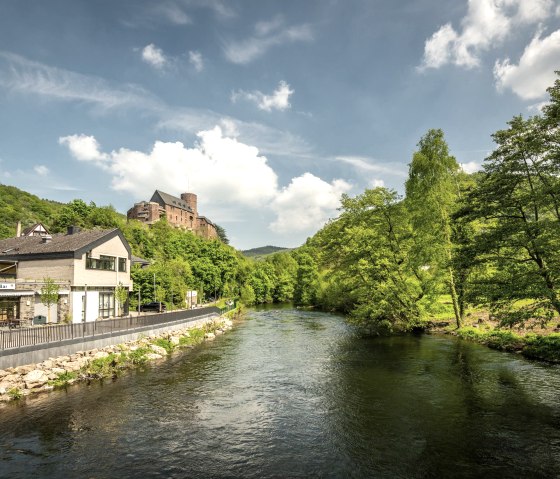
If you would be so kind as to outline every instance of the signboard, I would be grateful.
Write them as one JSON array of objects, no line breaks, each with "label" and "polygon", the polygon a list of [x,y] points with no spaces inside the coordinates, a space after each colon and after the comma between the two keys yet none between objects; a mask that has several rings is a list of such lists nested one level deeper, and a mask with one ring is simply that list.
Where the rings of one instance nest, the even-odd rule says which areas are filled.
[{"label": "signboard", "polygon": [[185,300],[188,308],[191,308],[197,304],[197,291],[187,291]]},{"label": "signboard", "polygon": [[15,283],[0,283],[0,290],[10,290],[14,289],[15,291]]}]

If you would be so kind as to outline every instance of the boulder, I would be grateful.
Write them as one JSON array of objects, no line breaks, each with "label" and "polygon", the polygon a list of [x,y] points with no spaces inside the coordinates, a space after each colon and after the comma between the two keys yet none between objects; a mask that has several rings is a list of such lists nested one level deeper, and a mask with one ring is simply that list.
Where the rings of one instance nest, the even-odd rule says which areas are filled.
[{"label": "boulder", "polygon": [[36,366],[34,365],[23,365],[25,366],[20,366],[15,368],[15,372],[23,375],[28,373],[36,369]]},{"label": "boulder", "polygon": [[163,356],[167,355],[167,351],[162,347],[153,344],[149,346],[154,352],[155,353],[163,357]]},{"label": "boulder", "polygon": [[31,389],[38,388],[42,386],[48,382],[48,377],[45,371],[39,369],[35,369],[27,373],[23,378],[24,382],[27,389]]},{"label": "boulder", "polygon": [[51,370],[52,373],[56,375],[59,375],[65,373],[66,371],[65,369],[57,367],[53,367]]},{"label": "boulder", "polygon": [[170,339],[171,344],[175,345],[179,345],[180,343],[180,338],[176,336],[172,336]]},{"label": "boulder", "polygon": [[0,370],[0,378],[2,378],[10,374],[8,371],[4,370]]},{"label": "boulder", "polygon": [[109,356],[109,353],[105,351],[98,351],[93,355],[93,359],[99,359],[104,358]]},{"label": "boulder", "polygon": [[155,353],[147,353],[146,356],[147,359],[150,360],[159,359],[163,358],[163,356],[159,354]]},{"label": "boulder", "polygon": [[53,361],[51,360],[46,360],[41,363],[41,367],[45,369],[52,369],[55,365]]},{"label": "boulder", "polygon": [[214,333],[210,332],[209,332],[204,335],[205,339],[212,340],[216,338],[214,337],[216,337]]}]

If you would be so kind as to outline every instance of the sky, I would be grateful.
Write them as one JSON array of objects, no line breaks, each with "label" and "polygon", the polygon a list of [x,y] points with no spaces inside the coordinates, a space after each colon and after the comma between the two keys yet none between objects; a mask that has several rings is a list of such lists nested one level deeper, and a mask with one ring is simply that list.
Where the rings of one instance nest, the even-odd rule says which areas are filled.
[{"label": "sky", "polygon": [[225,228],[232,245],[239,249],[270,245],[296,248],[331,218],[337,217],[341,194],[356,195],[380,185],[402,192],[412,155],[420,138],[431,128],[442,128],[451,152],[466,172],[476,171],[493,148],[492,133],[505,127],[514,115],[534,116],[547,100],[546,88],[553,84],[560,66],[560,0],[184,0],[0,0],[0,183],[16,186],[44,198],[65,202],[76,198],[114,207],[123,214],[136,202],[149,199],[156,189],[178,196],[188,191],[198,194],[199,213]]}]

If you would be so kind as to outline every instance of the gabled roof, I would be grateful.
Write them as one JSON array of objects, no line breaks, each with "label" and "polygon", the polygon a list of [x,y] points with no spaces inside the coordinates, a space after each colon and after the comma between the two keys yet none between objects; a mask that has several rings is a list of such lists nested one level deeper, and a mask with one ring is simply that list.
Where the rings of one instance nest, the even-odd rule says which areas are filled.
[{"label": "gabled roof", "polygon": [[41,223],[36,223],[36,224],[23,230],[22,235],[23,236],[30,236],[37,232],[40,234],[49,234],[49,233],[46,227]]},{"label": "gabled roof", "polygon": [[119,228],[115,228],[110,230],[88,230],[77,232],[73,234],[55,234],[50,241],[44,243],[44,237],[38,236],[25,236],[0,240],[0,259],[20,260],[46,258],[66,258],[68,257],[79,258],[86,252],[100,245],[117,236],[119,236],[130,256],[131,252],[130,247]]},{"label": "gabled roof", "polygon": [[193,210],[189,207],[185,201],[180,198],[174,196],[156,189],[150,201],[156,202],[160,203],[159,198],[165,204],[170,206],[174,206],[193,213]]}]

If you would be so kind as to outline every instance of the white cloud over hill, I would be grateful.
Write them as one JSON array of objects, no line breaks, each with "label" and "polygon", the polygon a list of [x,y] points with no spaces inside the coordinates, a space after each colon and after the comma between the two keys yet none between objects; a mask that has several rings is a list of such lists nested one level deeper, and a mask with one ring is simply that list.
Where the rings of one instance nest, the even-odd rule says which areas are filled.
[{"label": "white cloud over hill", "polygon": [[257,148],[224,135],[221,127],[217,126],[212,129],[199,132],[197,142],[190,148],[179,142],[168,142],[156,141],[150,153],[123,148],[107,153],[102,152],[94,136],[76,135],[61,137],[59,143],[67,147],[71,155],[78,160],[91,162],[111,174],[113,189],[130,193],[135,200],[146,199],[156,188],[176,195],[188,189],[198,194],[206,206],[214,210],[223,207],[246,208],[253,211],[268,211],[276,216],[269,226],[272,231],[282,234],[305,231],[313,232],[322,226],[327,219],[335,214],[342,193],[347,192],[351,186],[343,180],[335,180],[329,183],[309,173],[293,178],[288,186],[279,188],[277,175]]}]

